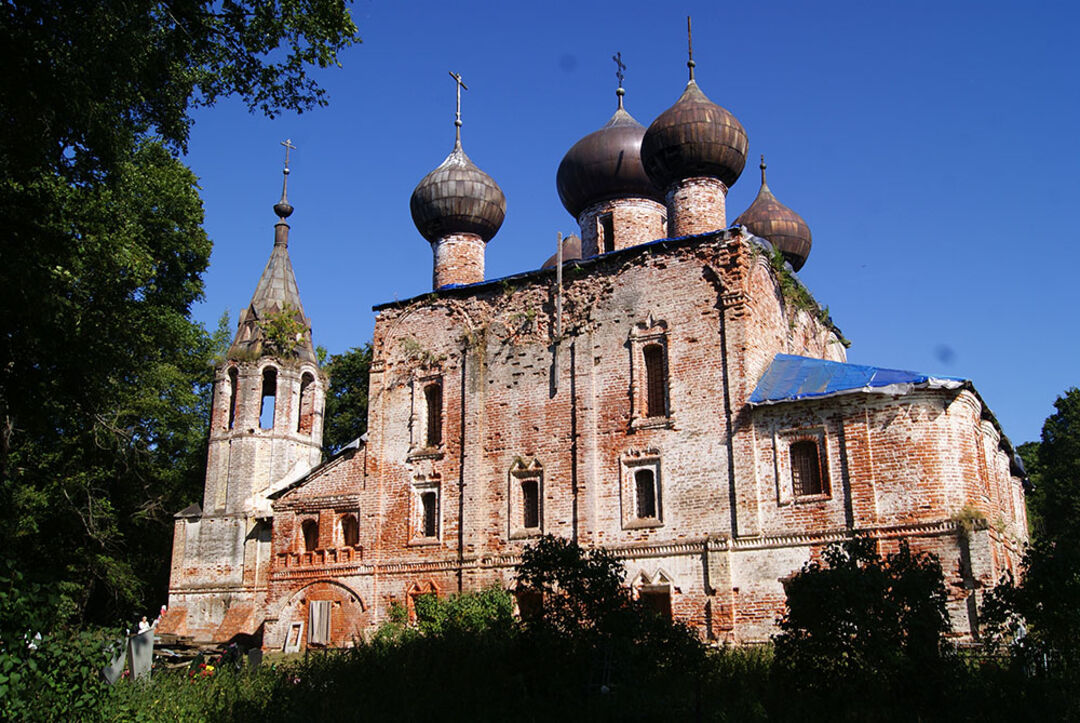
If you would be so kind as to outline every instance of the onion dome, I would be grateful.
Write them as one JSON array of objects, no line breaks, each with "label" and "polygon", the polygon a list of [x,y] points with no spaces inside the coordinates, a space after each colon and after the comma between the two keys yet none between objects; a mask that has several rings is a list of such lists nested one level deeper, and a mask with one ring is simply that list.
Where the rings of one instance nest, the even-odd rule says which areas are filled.
[{"label": "onion dome", "polygon": [[748,142],[746,133],[739,121],[728,111],[710,101],[694,81],[691,66],[691,77],[684,92],[676,103],[654,120],[645,133],[641,149],[642,160],[647,173],[658,186],[665,189],[674,182],[694,177],[716,177],[729,188],[737,181],[745,165]]},{"label": "onion dome", "polygon": [[663,204],[663,193],[652,183],[641,161],[641,145],[646,129],[623,108],[623,88],[617,90],[619,107],[606,125],[578,141],[566,154],[559,165],[556,182],[559,196],[565,208],[575,219],[587,207],[601,201],[618,198],[635,197],[649,198]]},{"label": "onion dome", "polygon": [[473,233],[486,242],[499,230],[505,217],[506,201],[503,192],[493,179],[477,167],[463,151],[459,138],[450,154],[439,166],[424,177],[416,187],[410,200],[410,208],[414,223],[422,235],[432,242],[452,233]]},{"label": "onion dome", "polygon": [[[580,237],[575,234],[571,234],[562,240],[562,250],[563,262],[574,260],[578,260],[582,258],[582,242]],[[558,263],[558,252],[546,260],[541,268],[543,269],[554,268]]]},{"label": "onion dome", "polygon": [[777,200],[766,183],[765,164],[763,155],[761,161],[761,187],[753,203],[735,220],[735,225],[743,225],[753,234],[767,240],[779,250],[796,271],[803,266],[810,252],[812,243],[811,232],[807,224],[799,215]]}]

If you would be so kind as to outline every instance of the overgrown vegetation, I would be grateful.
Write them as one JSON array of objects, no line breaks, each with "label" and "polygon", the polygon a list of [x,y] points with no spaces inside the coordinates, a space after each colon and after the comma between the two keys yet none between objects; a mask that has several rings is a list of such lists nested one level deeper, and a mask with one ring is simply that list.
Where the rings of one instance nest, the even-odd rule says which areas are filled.
[{"label": "overgrown vegetation", "polygon": [[301,312],[290,304],[286,303],[279,311],[268,314],[258,323],[263,335],[264,352],[283,358],[294,356],[297,348],[303,341],[306,330],[306,326],[302,318]]},{"label": "overgrown vegetation", "polygon": [[[827,306],[822,308],[806,287],[799,281],[788,267],[782,252],[776,247],[768,255],[769,263],[778,281],[782,297],[786,305],[797,312],[804,311],[811,315],[836,334],[841,344],[846,348],[850,348],[851,343],[834,324]],[[795,325],[796,313],[789,312],[791,326]]]},{"label": "overgrown vegetation", "polygon": [[0,44],[5,82],[0,104],[0,212],[5,220],[0,286],[0,548],[25,578],[48,588],[45,604],[63,621],[109,624],[164,602],[174,513],[199,495],[203,475],[214,340],[190,318],[190,307],[201,297],[210,248],[195,176],[176,158],[188,143],[192,108],[234,95],[271,117],[282,110],[304,110],[323,103],[323,92],[307,71],[336,64],[338,52],[356,40],[356,26],[339,0],[177,0],[167,3],[151,0],[23,0],[0,4]]},{"label": "overgrown vegetation", "polygon": [[323,434],[323,451],[328,457],[365,433],[367,429],[368,393],[369,377],[372,355],[372,344],[368,343],[339,354],[330,355],[329,362],[322,367],[328,378],[325,402],[325,410]]}]

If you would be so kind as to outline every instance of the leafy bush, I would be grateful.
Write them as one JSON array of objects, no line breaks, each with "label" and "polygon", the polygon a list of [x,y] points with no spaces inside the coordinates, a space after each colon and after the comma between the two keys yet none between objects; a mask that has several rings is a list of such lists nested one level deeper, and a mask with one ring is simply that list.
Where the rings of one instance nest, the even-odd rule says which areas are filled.
[{"label": "leafy bush", "polygon": [[775,636],[775,671],[783,687],[821,701],[826,711],[838,699],[865,703],[867,716],[878,707],[888,708],[901,700],[926,706],[953,673],[951,647],[943,637],[950,628],[942,569],[935,555],[911,552],[905,540],[901,541],[898,552],[881,557],[872,538],[858,538],[844,543],[831,545],[822,553],[821,561],[810,561],[787,584],[787,612],[779,623],[781,632]]}]

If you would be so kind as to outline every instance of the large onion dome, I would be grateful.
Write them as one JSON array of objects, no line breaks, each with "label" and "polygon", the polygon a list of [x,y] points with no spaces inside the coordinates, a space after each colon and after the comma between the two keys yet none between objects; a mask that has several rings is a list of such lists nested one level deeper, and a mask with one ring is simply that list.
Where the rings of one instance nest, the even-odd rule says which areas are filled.
[{"label": "large onion dome", "polygon": [[684,92],[676,103],[654,120],[645,133],[641,150],[645,170],[657,186],[665,189],[674,182],[694,177],[714,177],[730,188],[738,179],[745,165],[748,142],[746,133],[739,121],[727,110],[711,102],[691,77]]},{"label": "large onion dome", "polygon": [[656,187],[646,173],[641,160],[641,145],[646,129],[623,108],[621,87],[619,93],[619,107],[605,126],[581,139],[566,153],[559,166],[556,180],[559,197],[569,213],[576,218],[587,207],[601,201],[627,197],[648,198],[663,204],[663,192]]},{"label": "large onion dome", "polygon": [[410,207],[413,220],[420,233],[431,242],[453,233],[473,233],[486,242],[499,230],[505,217],[506,201],[503,192],[493,179],[481,170],[467,157],[458,139],[450,154],[439,166],[424,177],[416,187],[410,199]]},{"label": "large onion dome", "polygon": [[767,240],[779,250],[796,271],[803,266],[810,252],[812,243],[811,232],[805,221],[795,212],[777,200],[766,183],[765,162],[762,155],[761,164],[761,187],[753,203],[735,220],[735,225],[743,225],[753,234]]}]

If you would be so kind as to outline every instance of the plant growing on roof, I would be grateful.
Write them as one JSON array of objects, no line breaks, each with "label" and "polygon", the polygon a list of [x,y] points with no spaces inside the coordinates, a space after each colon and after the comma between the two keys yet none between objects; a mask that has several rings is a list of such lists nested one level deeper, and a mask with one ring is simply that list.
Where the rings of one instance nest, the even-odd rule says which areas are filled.
[{"label": "plant growing on roof", "polygon": [[279,311],[270,313],[258,322],[267,351],[280,356],[292,356],[304,338],[306,327],[302,320],[302,314],[298,309],[287,302]]}]

